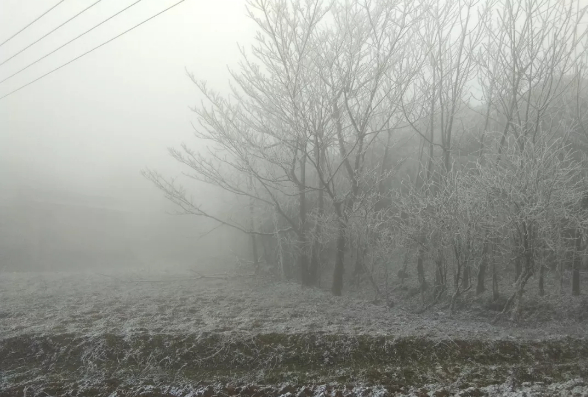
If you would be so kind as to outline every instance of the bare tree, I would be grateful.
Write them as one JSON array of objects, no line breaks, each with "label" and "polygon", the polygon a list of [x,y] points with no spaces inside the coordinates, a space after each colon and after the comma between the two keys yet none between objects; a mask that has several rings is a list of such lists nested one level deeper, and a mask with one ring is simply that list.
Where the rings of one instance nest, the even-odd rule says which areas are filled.
[{"label": "bare tree", "polygon": [[[289,261],[295,262],[297,278],[305,285],[317,284],[332,258],[332,294],[342,295],[349,252],[354,251],[356,281],[365,277],[378,296],[382,294],[376,263],[385,263],[392,245],[414,253],[421,297],[437,302],[444,296],[450,297],[452,311],[470,288],[482,295],[491,269],[493,298],[498,298],[498,261],[509,254],[516,274],[515,291],[507,308],[518,314],[525,284],[535,273],[543,289],[547,258],[555,252],[575,253],[572,280],[579,280],[580,257],[585,251],[585,217],[576,201],[585,187],[586,173],[580,145],[585,141],[585,50],[586,31],[579,25],[585,13],[576,1],[543,0],[517,2],[510,0],[352,0],[348,1],[298,0],[248,0],[247,11],[258,28],[255,44],[248,50],[242,48],[242,62],[231,73],[231,92],[223,96],[190,74],[204,101],[193,109],[198,120],[193,132],[201,144],[197,150],[186,144],[169,152],[186,169],[185,177],[208,183],[234,195],[248,216],[232,219],[217,215],[200,205],[179,182],[148,169],[143,173],[185,213],[207,217],[251,235],[253,262],[257,264],[275,244],[275,258],[285,276]],[[415,180],[392,188],[387,186],[405,158],[419,159]],[[410,154],[394,152],[396,130],[415,135],[419,140]],[[434,288],[428,289],[426,262],[434,263]],[[462,150],[460,139],[474,149]],[[565,230],[571,228],[575,234],[567,239]],[[258,236],[267,236],[260,247]]]},{"label": "bare tree", "polygon": [[[305,123],[305,111],[313,105],[305,87],[311,87],[313,75],[309,44],[318,25],[328,9],[322,6],[322,1],[304,2],[253,0],[248,3],[248,12],[259,28],[255,45],[251,48],[252,58],[242,49],[243,60],[238,71],[231,72],[234,82],[231,95],[225,97],[209,89],[206,84],[190,74],[192,80],[208,103],[193,109],[198,117],[199,127],[195,127],[195,136],[208,144],[206,150],[194,151],[185,144],[179,149],[170,149],[171,156],[191,170],[187,175],[199,181],[212,184],[238,196],[247,197],[256,205],[275,210],[289,225],[286,230],[293,231],[298,239],[298,266],[300,280],[307,285],[310,281],[308,271],[306,175],[310,138]],[[167,196],[187,213],[209,217],[250,234],[260,234],[250,227],[238,225],[213,215],[191,200],[183,187],[153,171],[147,170],[144,174],[165,192]],[[297,215],[287,210],[292,197],[298,200]]]},{"label": "bare tree", "polygon": [[[535,138],[527,137],[522,152],[519,138],[514,138],[506,140],[503,152],[495,154],[492,165],[480,166],[471,183],[481,190],[479,197],[492,195],[492,228],[503,231],[502,235],[506,237],[502,244],[511,245],[514,252],[514,260],[521,261],[521,272],[515,283],[515,292],[508,301],[504,311],[510,309],[513,303],[513,315],[516,319],[520,312],[520,305],[526,283],[537,271],[537,262],[543,246],[554,247],[562,241],[556,238],[557,230],[563,219],[576,230],[587,221],[579,206],[583,196],[585,187],[582,180],[578,178],[582,171],[581,165],[573,159],[572,153],[562,140],[551,141],[546,136]],[[501,161],[496,161],[497,156],[501,156]],[[517,238],[510,239],[511,234]]]},{"label": "bare tree", "polygon": [[315,167],[322,187],[329,197],[338,220],[335,263],[332,288],[333,295],[342,294],[347,231],[350,214],[359,202],[362,194],[378,186],[377,182],[369,185],[365,183],[374,170],[366,170],[366,154],[381,133],[388,130],[389,125],[399,122],[399,100],[405,87],[404,82],[414,74],[414,65],[406,62],[411,57],[410,36],[420,19],[419,3],[402,0],[390,1],[356,1],[333,5],[333,25],[325,30],[315,58],[321,71],[321,81],[327,89],[330,108],[328,112],[332,118],[329,134],[323,137],[323,143],[330,145],[327,167]]}]

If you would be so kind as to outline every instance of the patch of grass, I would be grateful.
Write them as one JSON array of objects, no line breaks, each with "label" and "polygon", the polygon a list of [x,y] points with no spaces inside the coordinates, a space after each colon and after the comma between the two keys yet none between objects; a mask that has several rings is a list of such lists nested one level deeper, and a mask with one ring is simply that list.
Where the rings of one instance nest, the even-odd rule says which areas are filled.
[{"label": "patch of grass", "polygon": [[63,382],[44,382],[56,395],[60,395],[74,383],[71,379],[91,378],[102,382],[103,387],[114,389],[124,387],[124,379],[142,379],[156,384],[176,382],[180,379],[213,382],[230,382],[238,379],[276,384],[285,382],[299,384],[323,382],[385,384],[407,386],[438,382],[451,383],[459,381],[467,385],[484,386],[512,379],[519,383],[540,381],[548,382],[587,376],[588,341],[580,339],[563,339],[538,342],[531,341],[437,340],[420,337],[396,338],[389,336],[318,334],[285,334],[275,333],[255,335],[219,334],[154,334],[118,335],[109,333],[95,336],[68,334],[46,336],[25,335],[0,341],[0,366],[11,374],[12,383],[25,381],[17,374],[27,371],[28,379],[34,379],[31,373],[63,374]]}]

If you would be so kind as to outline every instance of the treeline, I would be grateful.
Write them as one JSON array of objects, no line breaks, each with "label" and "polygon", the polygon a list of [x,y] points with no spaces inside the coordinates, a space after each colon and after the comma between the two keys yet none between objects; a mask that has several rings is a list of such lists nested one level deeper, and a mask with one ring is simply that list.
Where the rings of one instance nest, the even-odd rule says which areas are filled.
[{"label": "treeline", "polygon": [[247,216],[231,218],[207,211],[203,202],[175,180],[148,169],[143,173],[186,213],[207,217],[251,235],[253,262],[270,261],[284,277],[294,278],[306,285],[316,285],[328,272],[333,294],[341,296],[345,284],[362,276],[378,294],[388,286],[391,259],[405,254],[405,263],[395,276],[403,278],[414,269],[421,290],[431,302],[446,296],[454,303],[464,291],[492,289],[494,298],[499,296],[500,269],[511,268],[515,274],[515,293],[508,299],[505,310],[516,309],[526,284],[535,276],[543,294],[545,270],[557,272],[561,279],[571,270],[573,293],[579,295],[582,260],[587,255],[588,227],[588,123],[586,10],[573,0],[512,1],[508,0],[365,0],[335,1],[311,0],[249,0],[247,14],[259,27],[254,46],[243,50],[240,66],[231,72],[232,92],[221,95],[193,76],[189,76],[206,100],[193,110],[199,119],[193,130],[199,144],[169,150],[190,178],[212,184],[234,194]]}]

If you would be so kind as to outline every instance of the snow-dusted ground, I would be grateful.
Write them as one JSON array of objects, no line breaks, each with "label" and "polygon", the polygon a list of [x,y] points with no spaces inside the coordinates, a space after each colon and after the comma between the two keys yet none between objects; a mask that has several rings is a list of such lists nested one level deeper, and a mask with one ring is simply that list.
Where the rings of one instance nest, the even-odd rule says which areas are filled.
[{"label": "snow-dusted ground", "polygon": [[[292,397],[443,396],[457,395],[466,396],[548,396],[588,395],[586,376],[588,358],[574,351],[588,352],[587,321],[562,316],[541,323],[526,321],[516,325],[507,321],[491,324],[490,317],[469,309],[452,316],[441,306],[416,315],[399,301],[393,308],[351,296],[335,297],[322,290],[244,276],[198,278],[193,272],[176,270],[170,272],[137,270],[99,274],[95,272],[57,273],[0,273],[0,356],[0,396],[26,395],[102,395],[108,390],[118,390],[111,396],[157,395],[206,397],[236,395],[249,397],[278,396]],[[221,384],[191,384],[209,364],[225,365],[228,361],[214,355],[231,355],[233,345],[242,369],[233,376],[246,384],[229,394],[225,366]],[[265,359],[275,354],[285,367],[302,356],[311,370],[290,374],[273,365],[255,361],[256,354]],[[362,386],[362,380],[371,377],[386,379],[387,385]],[[559,357],[558,345],[564,347],[552,373],[549,364],[536,357]],[[327,384],[340,377],[355,380],[357,385]],[[294,348],[302,350],[289,355],[284,349],[284,335]],[[585,296],[573,300],[575,311],[585,308]],[[278,339],[266,339],[273,345],[264,350],[262,336],[276,334]],[[272,370],[272,376],[284,383],[267,385],[264,381]],[[488,357],[505,357],[506,362],[486,363]],[[249,365],[255,374],[247,379],[242,370]],[[467,345],[479,356],[470,360]],[[363,342],[371,351],[359,352]],[[396,358],[387,361],[387,354],[397,354]],[[556,307],[566,302],[555,298]],[[347,351],[329,352],[334,347]],[[493,346],[502,353],[493,355]],[[542,352],[534,356],[535,346]],[[412,362],[402,361],[403,354]],[[195,372],[185,372],[192,365]],[[118,355],[117,348],[127,349]],[[524,382],[527,378],[541,381]]]},{"label": "snow-dusted ground", "polygon": [[541,339],[566,336],[587,337],[586,322],[556,320],[545,322],[540,325],[523,323],[518,325],[503,321],[494,326],[487,318],[477,318],[468,313],[459,313],[451,317],[446,309],[432,309],[422,314],[413,314],[399,305],[392,308],[350,296],[334,297],[327,292],[311,288],[303,288],[293,283],[274,283],[246,277],[232,277],[228,279],[206,278],[197,279],[194,273],[176,271],[172,273],[136,271],[104,274],[92,273],[0,273],[0,339],[25,334],[80,333],[84,334],[149,332],[154,333],[195,333],[206,332],[295,333],[313,332],[407,336],[426,336],[434,338],[450,338],[503,339],[508,338]]}]

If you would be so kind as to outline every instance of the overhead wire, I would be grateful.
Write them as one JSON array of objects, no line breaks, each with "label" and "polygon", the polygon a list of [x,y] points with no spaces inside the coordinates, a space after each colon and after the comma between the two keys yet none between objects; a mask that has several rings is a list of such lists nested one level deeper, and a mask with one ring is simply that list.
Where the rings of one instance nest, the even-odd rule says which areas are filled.
[{"label": "overhead wire", "polygon": [[77,36],[69,41],[50,52],[34,61],[26,66],[0,81],[0,84],[6,81],[22,72],[42,60],[58,51],[88,33],[105,23],[137,4],[143,0],[138,0],[96,25]]},{"label": "overhead wire", "polygon": [[98,0],[92,4],[81,11],[58,26],[47,33],[18,52],[12,55],[12,56],[0,63],[0,66],[4,65],[4,64],[20,54],[32,46],[45,38],[65,25],[86,11],[102,1],[103,0]]},{"label": "overhead wire", "polygon": [[1,100],[40,80],[45,77],[62,68],[72,63],[81,58],[113,41],[127,33],[142,25],[164,13],[182,3],[187,0],[181,0],[176,3],[146,19],[121,33],[86,52],[78,56],[56,68],[55,68],[26,84],[6,94],[0,98]]},{"label": "overhead wire", "polygon": [[4,42],[0,43],[0,47],[15,37],[33,24],[51,11],[59,5],[65,1],[66,0],[61,0],[56,4],[24,27],[20,30],[4,41]]}]

